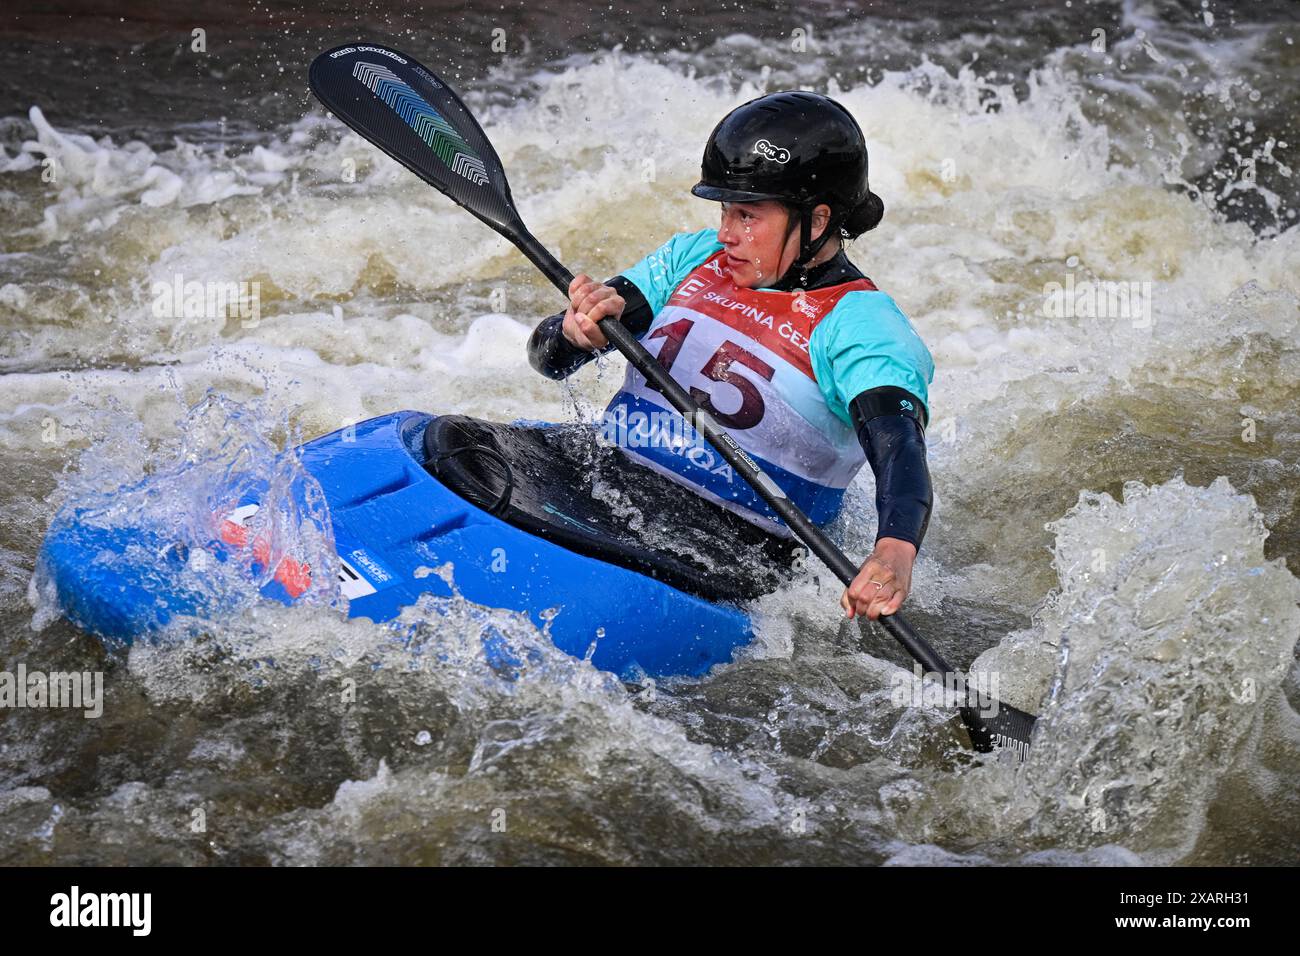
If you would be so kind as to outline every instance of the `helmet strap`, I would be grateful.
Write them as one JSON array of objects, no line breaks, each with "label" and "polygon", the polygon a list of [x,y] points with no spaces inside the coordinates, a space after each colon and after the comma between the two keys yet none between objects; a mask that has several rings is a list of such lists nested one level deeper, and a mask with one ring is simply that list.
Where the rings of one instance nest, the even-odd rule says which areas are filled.
[{"label": "helmet strap", "polygon": [[800,252],[788,270],[781,278],[780,282],[792,279],[797,271],[799,285],[806,289],[808,282],[808,264],[820,251],[833,234],[838,232],[838,223],[833,215],[820,236],[814,241],[811,235],[814,204],[806,203],[800,205]]}]

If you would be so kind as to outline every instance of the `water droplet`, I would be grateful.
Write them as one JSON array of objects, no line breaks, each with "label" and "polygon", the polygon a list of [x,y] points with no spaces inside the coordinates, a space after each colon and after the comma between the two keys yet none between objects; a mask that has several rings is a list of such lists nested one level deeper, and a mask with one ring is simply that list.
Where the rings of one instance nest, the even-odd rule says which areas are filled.
[{"label": "water droplet", "polygon": [[1153,656],[1156,661],[1167,662],[1175,660],[1181,655],[1182,649],[1178,641],[1173,639],[1167,639],[1156,646],[1153,652]]}]

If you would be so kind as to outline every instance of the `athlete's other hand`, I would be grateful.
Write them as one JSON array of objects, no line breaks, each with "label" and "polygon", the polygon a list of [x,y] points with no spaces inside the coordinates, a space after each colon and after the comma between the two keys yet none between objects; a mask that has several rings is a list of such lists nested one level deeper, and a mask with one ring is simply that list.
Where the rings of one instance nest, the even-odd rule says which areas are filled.
[{"label": "athlete's other hand", "polygon": [[601,332],[597,324],[602,319],[607,317],[618,319],[625,307],[625,301],[613,287],[596,282],[585,274],[578,274],[569,287],[570,303],[563,320],[562,333],[569,342],[578,348],[589,351],[604,348],[608,343],[606,336]]},{"label": "athlete's other hand", "polygon": [[877,542],[874,550],[841,598],[841,605],[850,619],[859,614],[864,614],[872,621],[883,615],[891,615],[897,612],[910,591],[911,574],[917,551],[914,545],[901,539],[882,537]]}]

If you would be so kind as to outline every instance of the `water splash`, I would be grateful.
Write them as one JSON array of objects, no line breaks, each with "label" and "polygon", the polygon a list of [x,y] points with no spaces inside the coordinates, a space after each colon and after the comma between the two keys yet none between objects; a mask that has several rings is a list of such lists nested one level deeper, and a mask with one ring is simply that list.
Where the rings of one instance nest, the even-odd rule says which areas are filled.
[{"label": "water splash", "polygon": [[1264,559],[1265,528],[1251,496],[1235,494],[1224,477],[1201,489],[1176,478],[1159,486],[1126,483],[1122,502],[1104,493],[1082,492],[1077,505],[1050,527],[1055,533],[1054,566],[1060,580],[1032,631],[1016,634],[978,659],[974,668],[1016,678],[1009,699],[1040,714],[1029,761],[1019,770],[998,815],[1003,825],[1014,820],[1029,839],[1050,845],[1084,847],[1117,841],[1154,862],[1174,863],[1191,851],[1221,779],[1251,757],[1262,714],[1276,704],[1300,634],[1300,584],[1281,560]]},{"label": "water splash", "polygon": [[[111,572],[118,569],[150,594],[194,594],[196,605],[220,617],[258,601],[261,589],[278,580],[300,604],[343,606],[338,589],[338,564],[326,500],[318,483],[303,467],[293,447],[294,437],[286,419],[273,426],[254,409],[211,393],[184,414],[174,445],[142,464],[146,474],[131,483],[117,484],[124,471],[120,462],[101,471],[104,449],[95,447],[84,456],[81,470],[68,475],[61,491],[63,502],[51,524],[51,532],[78,535],[83,527],[100,542],[102,530],[127,532],[134,541],[120,551],[104,547],[93,560]],[[32,627],[45,627],[59,613],[49,567],[39,567],[31,591],[36,608]],[[270,436],[277,426],[289,435],[289,448],[279,447]],[[237,525],[234,512],[249,501],[257,504],[251,515],[245,508]],[[107,442],[120,454],[122,446],[113,438]],[[163,548],[155,554],[148,548],[160,541]]]}]

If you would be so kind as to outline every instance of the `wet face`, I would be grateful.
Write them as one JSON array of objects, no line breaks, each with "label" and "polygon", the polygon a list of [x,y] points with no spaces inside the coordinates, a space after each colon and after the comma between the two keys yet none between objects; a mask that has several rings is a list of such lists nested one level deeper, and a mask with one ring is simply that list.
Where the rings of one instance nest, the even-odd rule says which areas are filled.
[{"label": "wet face", "polygon": [[[797,214],[788,213],[786,207],[773,199],[755,202],[723,202],[718,237],[727,254],[723,262],[736,285],[743,288],[761,288],[775,283],[796,260],[799,249],[799,224]],[[822,204],[813,211],[813,238],[819,236],[825,225],[829,207]],[[820,261],[832,250],[824,249],[813,261]]]},{"label": "wet face", "polygon": [[775,282],[784,272],[781,262],[786,261],[786,267],[797,255],[798,231],[789,232],[790,218],[784,206],[776,200],[740,203],[726,202],[721,203],[721,224],[717,235],[727,254],[723,263],[737,286],[744,288],[761,287]]}]

